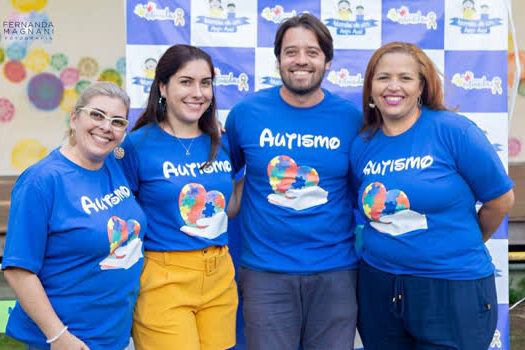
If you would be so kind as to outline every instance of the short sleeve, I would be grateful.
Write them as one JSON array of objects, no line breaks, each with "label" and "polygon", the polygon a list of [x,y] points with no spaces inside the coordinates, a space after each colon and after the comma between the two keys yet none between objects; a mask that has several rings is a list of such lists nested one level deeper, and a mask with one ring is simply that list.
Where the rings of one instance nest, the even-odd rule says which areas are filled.
[{"label": "short sleeve", "polygon": [[238,173],[242,169],[245,164],[244,154],[243,153],[239,143],[239,130],[237,127],[237,109],[234,107],[230,112],[227,119],[226,124],[226,131],[230,154],[234,171],[234,173]]},{"label": "short sleeve", "polygon": [[361,161],[360,157],[363,152],[364,147],[363,141],[364,143],[363,135],[359,133],[353,141],[349,154],[351,184],[356,191],[361,185],[361,173],[359,169],[359,165]]},{"label": "short sleeve", "polygon": [[138,194],[140,181],[139,174],[139,158],[134,146],[132,142],[130,137],[128,135],[122,143],[121,146],[124,150],[124,156],[118,160],[118,163],[122,169],[130,186],[132,192],[136,195]]},{"label": "short sleeve", "polygon": [[459,141],[456,148],[453,151],[455,155],[456,163],[459,172],[469,185],[475,195],[476,199],[485,202],[489,201],[498,197],[509,191],[513,186],[513,182],[507,174],[502,163],[492,145],[482,131],[476,125],[471,124],[460,134]]},{"label": "short sleeve", "polygon": [[18,181],[12,192],[11,199],[11,204],[8,221],[7,234],[2,265],[2,269],[9,267],[17,267],[25,269],[38,274],[42,266],[44,260],[48,235],[48,223],[51,212],[53,193],[49,187],[46,194],[36,183]]}]

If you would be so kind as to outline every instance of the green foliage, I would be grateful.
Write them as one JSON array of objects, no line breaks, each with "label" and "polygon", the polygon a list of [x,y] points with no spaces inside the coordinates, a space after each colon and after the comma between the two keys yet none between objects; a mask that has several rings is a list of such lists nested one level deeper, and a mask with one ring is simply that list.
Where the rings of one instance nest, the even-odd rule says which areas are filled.
[{"label": "green foliage", "polygon": [[21,343],[14,339],[9,337],[4,334],[0,334],[0,349],[5,350],[24,350],[25,348],[24,344]]},{"label": "green foliage", "polygon": [[509,305],[511,305],[519,301],[524,298],[525,298],[525,278],[522,278],[517,284],[517,288],[512,288],[512,286],[509,290]]}]

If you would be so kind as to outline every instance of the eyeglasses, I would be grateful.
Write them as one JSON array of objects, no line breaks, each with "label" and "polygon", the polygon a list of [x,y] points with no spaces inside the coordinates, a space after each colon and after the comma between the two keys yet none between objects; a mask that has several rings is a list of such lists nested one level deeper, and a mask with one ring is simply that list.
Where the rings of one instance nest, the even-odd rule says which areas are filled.
[{"label": "eyeglasses", "polygon": [[78,109],[81,110],[86,111],[91,120],[98,126],[104,125],[106,121],[109,121],[110,125],[114,130],[118,130],[120,131],[125,130],[129,123],[127,119],[120,117],[114,117],[110,118],[103,112],[97,109],[89,107],[82,107]]}]

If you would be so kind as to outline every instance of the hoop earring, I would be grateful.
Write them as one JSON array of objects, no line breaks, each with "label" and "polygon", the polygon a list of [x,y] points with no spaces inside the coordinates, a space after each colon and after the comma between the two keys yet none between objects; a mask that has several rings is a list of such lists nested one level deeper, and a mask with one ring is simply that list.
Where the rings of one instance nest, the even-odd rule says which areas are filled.
[{"label": "hoop earring", "polygon": [[372,109],[374,109],[376,107],[374,103],[373,104],[373,100],[370,96],[368,106]]},{"label": "hoop earring", "polygon": [[422,107],[423,103],[423,101],[421,95],[419,95],[417,101],[417,105],[420,109]]}]

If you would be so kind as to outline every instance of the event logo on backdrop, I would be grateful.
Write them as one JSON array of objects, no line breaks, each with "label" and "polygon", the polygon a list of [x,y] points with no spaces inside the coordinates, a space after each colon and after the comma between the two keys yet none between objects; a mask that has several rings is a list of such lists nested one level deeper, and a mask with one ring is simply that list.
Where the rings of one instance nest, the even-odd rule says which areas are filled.
[{"label": "event logo on backdrop", "polygon": [[399,40],[413,42],[418,42],[420,47],[426,49],[443,49],[444,43],[444,5],[442,0],[430,0],[423,2],[418,2],[402,0],[389,0],[383,2],[382,15],[383,15],[382,28],[383,44]]},{"label": "event logo on backdrop", "polygon": [[256,2],[252,1],[235,1],[231,0],[227,1],[215,0],[197,0],[191,2],[191,41],[192,45],[203,46],[255,47],[256,24],[257,20],[256,15]]},{"label": "event logo on backdrop", "polygon": [[362,109],[361,93],[367,64],[374,51],[371,50],[334,50],[334,58],[329,69],[326,73],[323,83],[323,87],[338,94],[339,95],[354,102],[359,109]]},{"label": "event logo on backdrop", "polygon": [[214,74],[215,72],[214,79],[214,86],[236,86],[239,91],[249,91],[249,87],[248,82],[249,79],[247,74],[243,72],[236,76],[231,71],[225,74],[221,74],[221,69],[215,66]]},{"label": "event logo on backdrop", "polygon": [[398,23],[402,25],[413,25],[422,24],[426,26],[427,30],[434,29],[432,30],[437,30],[437,14],[433,11],[428,12],[425,16],[419,9],[417,12],[411,12],[407,6],[403,6],[397,9],[393,8],[389,9],[386,17],[392,21]]},{"label": "event logo on backdrop", "polygon": [[[190,40],[189,32],[190,18],[190,0],[179,0],[175,2],[169,0],[141,1],[139,0],[132,4],[133,1],[128,1],[128,5],[126,9],[127,23],[127,32],[128,44],[161,44],[184,43],[189,44]],[[152,24],[157,30],[150,30]]]},{"label": "event logo on backdrop", "polygon": [[321,0],[321,19],[329,29],[334,39],[334,48],[357,49],[373,49],[381,46],[381,0],[375,0],[356,2],[345,0]]},{"label": "event logo on backdrop", "polygon": [[[506,58],[507,54],[506,51],[488,51],[484,52],[462,51],[445,51],[445,75],[450,79],[452,83],[445,84],[446,98],[447,105],[453,107],[458,107],[461,112],[507,112],[507,99],[506,92],[507,80],[506,65],[501,64],[502,60]],[[484,59],[472,59],[477,55]]]},{"label": "event logo on backdrop", "polygon": [[207,26],[208,32],[219,32],[232,33],[237,32],[238,27],[249,24],[250,20],[248,17],[238,17],[236,5],[233,1],[228,2],[225,10],[223,7],[220,0],[210,0],[208,5],[209,7],[209,13],[206,15],[197,16],[196,23]]},{"label": "event logo on backdrop", "polygon": [[290,12],[286,12],[282,5],[276,5],[276,6],[272,8],[268,7],[265,7],[261,13],[261,17],[267,20],[276,24],[279,24],[288,19],[297,15],[297,14],[296,10],[291,10]]},{"label": "event logo on backdrop", "polygon": [[459,27],[462,34],[489,34],[493,26],[502,26],[502,18],[494,17],[490,19],[490,9],[488,4],[482,4],[477,10],[474,0],[462,0],[462,6],[461,17],[451,17],[450,25]]},{"label": "event logo on backdrop", "polygon": [[325,23],[327,27],[331,27],[335,29],[337,35],[349,36],[356,35],[366,35],[367,29],[378,26],[378,20],[365,15],[365,10],[364,6],[360,4],[355,7],[353,12],[350,6],[350,1],[344,0],[340,0],[337,5],[336,18],[326,18]]},{"label": "event logo on backdrop", "polygon": [[[507,40],[500,39],[507,36],[507,13],[504,1],[496,0],[485,0],[481,2],[473,0],[446,0],[446,33],[445,38],[446,42],[445,49],[468,50],[507,50]],[[492,44],[487,45],[488,41]]]},{"label": "event logo on backdrop", "polygon": [[133,10],[134,14],[141,18],[145,18],[146,20],[153,21],[159,20],[160,21],[164,20],[173,21],[174,26],[184,26],[186,21],[185,18],[185,13],[183,9],[179,7],[174,9],[173,11],[167,6],[163,8],[157,8],[157,4],[151,1],[144,4],[137,4]]},{"label": "event logo on backdrop", "polygon": [[474,73],[470,71],[466,71],[465,73],[455,73],[451,80],[454,85],[467,90],[475,89],[480,90],[490,90],[493,95],[496,94],[502,95],[503,91],[501,84],[502,82],[501,77],[495,75],[492,79],[488,78],[484,75],[481,77],[475,77]]},{"label": "event logo on backdrop", "polygon": [[215,92],[219,109],[230,109],[236,102],[249,93],[254,91],[254,70],[255,50],[245,48],[207,47],[202,49],[206,51],[213,59],[215,67],[215,75],[214,80]]},{"label": "event logo on backdrop", "polygon": [[307,12],[319,17],[320,11],[320,4],[316,1],[292,0],[259,0],[257,8],[258,12],[258,29],[257,42],[259,47],[273,47],[275,34],[280,24],[283,21],[293,16],[306,12]]},{"label": "event logo on backdrop", "polygon": [[331,71],[328,75],[327,80],[333,84],[337,85],[341,87],[362,87],[364,82],[363,76],[360,72],[354,75],[346,68],[342,68],[337,71]]}]

